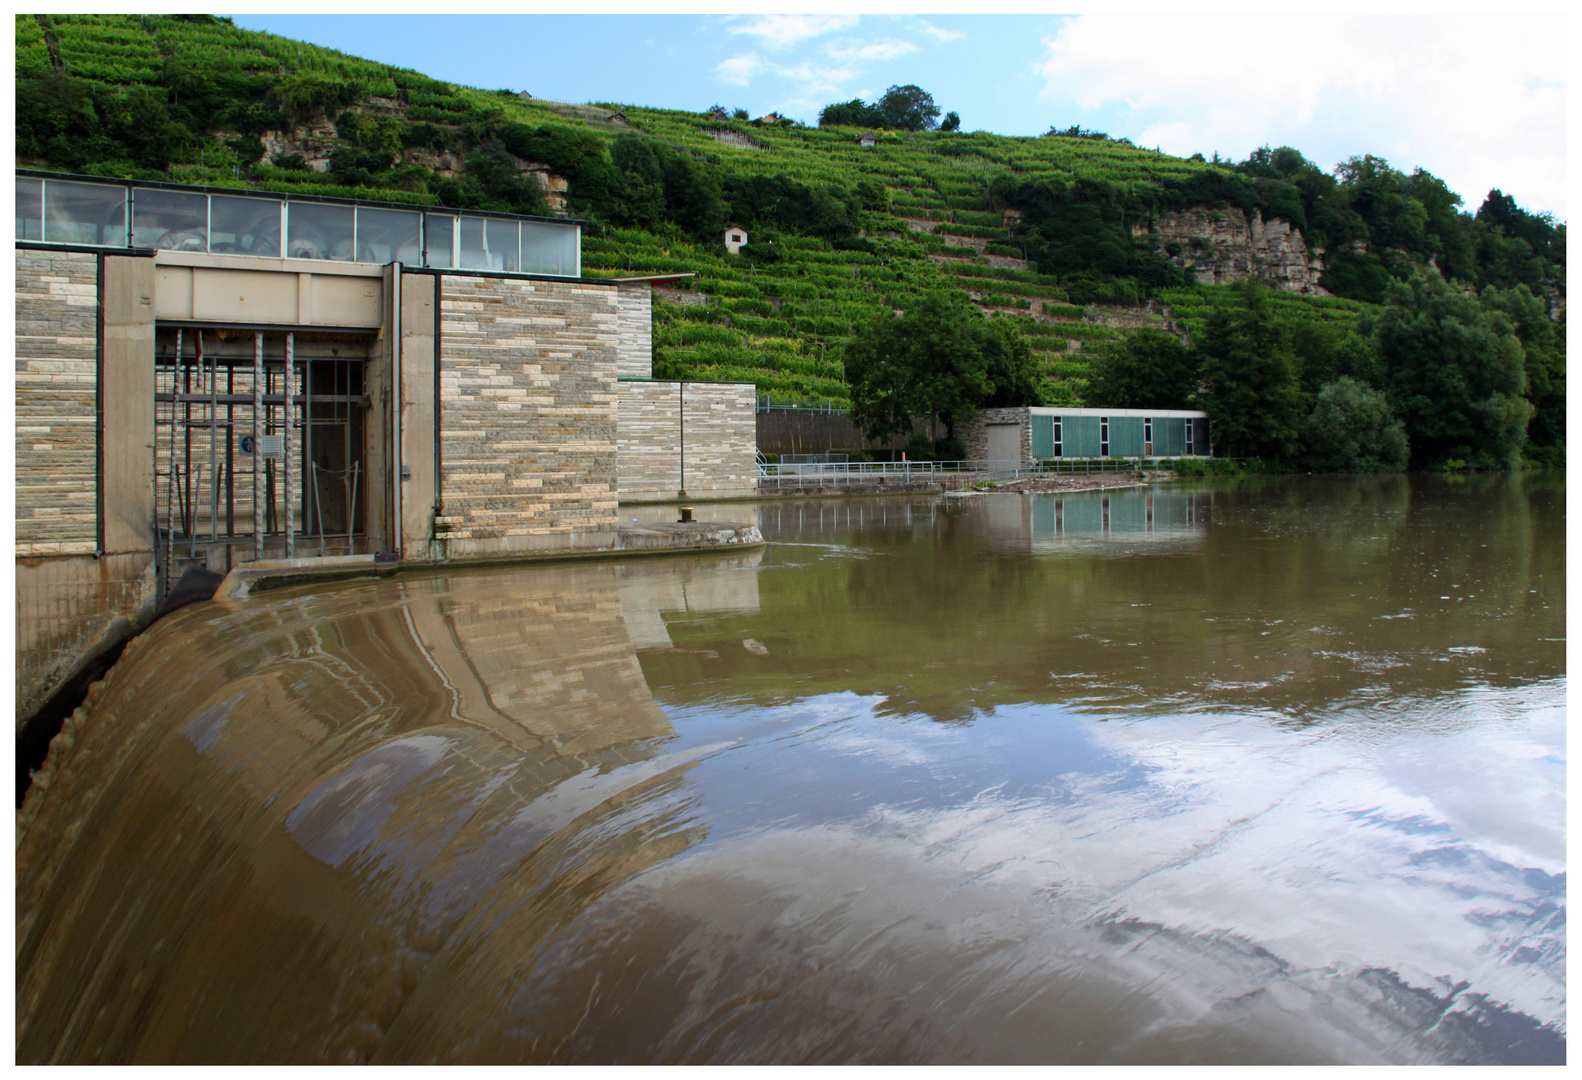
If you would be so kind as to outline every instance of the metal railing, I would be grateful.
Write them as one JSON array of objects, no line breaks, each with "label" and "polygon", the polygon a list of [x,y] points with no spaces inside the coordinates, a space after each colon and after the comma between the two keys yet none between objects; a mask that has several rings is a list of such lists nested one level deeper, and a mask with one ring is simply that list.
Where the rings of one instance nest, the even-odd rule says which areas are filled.
[{"label": "metal railing", "polygon": [[756,399],[756,411],[761,413],[766,412],[785,412],[812,413],[828,415],[847,415],[850,409],[835,406],[832,399],[827,398],[820,402],[796,401],[775,401],[771,395],[758,395]]}]

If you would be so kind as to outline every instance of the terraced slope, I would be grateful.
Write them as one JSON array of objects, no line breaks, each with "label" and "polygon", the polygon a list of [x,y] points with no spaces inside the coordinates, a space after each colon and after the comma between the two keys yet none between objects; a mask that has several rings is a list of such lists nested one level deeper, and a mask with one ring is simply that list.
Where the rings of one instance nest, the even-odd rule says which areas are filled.
[{"label": "terraced slope", "polygon": [[[537,131],[534,144],[605,167],[614,140],[634,133],[694,162],[713,178],[776,176],[848,198],[850,228],[835,238],[760,228],[743,254],[676,227],[624,228],[593,199],[594,180],[570,175],[568,211],[595,219],[586,232],[583,264],[588,275],[693,272],[691,287],[656,294],[656,358],[661,372],[698,378],[750,380],[777,399],[848,399],[840,353],[853,328],[929,289],[960,289],[993,317],[1015,319],[1044,362],[1052,403],[1080,402],[1093,351],[1139,326],[1186,331],[1216,303],[1215,288],[1181,287],[1146,305],[1123,308],[1071,304],[1069,282],[1034,270],[989,186],[999,176],[1098,181],[1127,193],[1126,204],[1144,226],[1151,201],[1224,168],[1112,142],[1063,137],[1021,138],[982,133],[884,133],[872,149],[858,146],[860,130],[714,120],[697,113],[608,104],[569,104],[465,87],[202,16],[20,15],[15,18],[21,163],[62,170],[420,203],[522,209],[499,198],[539,199],[533,180],[553,199],[569,184],[557,164],[497,156],[515,176],[484,192],[475,154],[497,148],[504,130]],[[1350,319],[1362,305],[1283,297],[1314,319]]]}]

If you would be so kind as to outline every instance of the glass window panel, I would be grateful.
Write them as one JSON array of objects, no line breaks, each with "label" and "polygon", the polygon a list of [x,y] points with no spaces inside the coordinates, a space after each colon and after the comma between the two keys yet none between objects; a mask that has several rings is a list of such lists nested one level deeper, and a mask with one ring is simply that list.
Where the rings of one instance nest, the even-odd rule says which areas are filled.
[{"label": "glass window panel", "polygon": [[16,231],[15,238],[19,240],[43,240],[42,227],[43,222],[42,205],[43,182],[39,179],[17,176],[16,181]]},{"label": "glass window panel", "polygon": [[578,275],[579,231],[576,226],[522,221],[522,250],[521,267],[524,272],[573,277]]},{"label": "glass window panel", "polygon": [[126,187],[51,180],[47,183],[45,191],[45,217],[44,240],[57,243],[72,243],[126,247],[126,201],[127,191]]},{"label": "glass window panel", "polygon": [[490,218],[486,224],[486,245],[494,268],[509,272],[515,272],[520,269],[519,252],[519,222],[513,219]]},{"label": "glass window panel", "polygon": [[132,197],[133,219],[132,242],[135,247],[204,252],[208,250],[208,197],[202,194],[158,189],[135,188]]},{"label": "glass window panel", "polygon": [[217,253],[229,253],[268,257],[280,257],[280,216],[281,200],[217,195],[212,197],[210,209],[211,221],[210,251]]},{"label": "glass window panel", "polygon": [[488,251],[485,246],[485,222],[483,218],[463,216],[460,220],[460,267],[472,269],[500,269],[490,262]]},{"label": "glass window panel", "polygon": [[421,216],[419,212],[361,207],[357,209],[357,238],[359,261],[383,263],[398,262],[413,265],[419,264],[421,256]]},{"label": "glass window panel", "polygon": [[425,256],[425,265],[432,267],[452,267],[455,219],[451,214],[425,214],[426,251]]},{"label": "glass window panel", "polygon": [[288,232],[287,257],[292,258],[352,261],[354,253],[353,246],[355,211],[354,206],[300,202],[288,201],[287,228]]}]

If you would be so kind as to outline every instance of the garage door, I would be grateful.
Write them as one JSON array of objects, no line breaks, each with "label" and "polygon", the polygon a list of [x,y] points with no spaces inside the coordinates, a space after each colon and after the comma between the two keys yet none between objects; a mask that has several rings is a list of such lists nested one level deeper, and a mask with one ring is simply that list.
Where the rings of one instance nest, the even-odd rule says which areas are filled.
[{"label": "garage door", "polygon": [[999,462],[1020,461],[1022,457],[1022,428],[1020,424],[992,424],[987,426],[988,443],[987,452],[989,460]]}]

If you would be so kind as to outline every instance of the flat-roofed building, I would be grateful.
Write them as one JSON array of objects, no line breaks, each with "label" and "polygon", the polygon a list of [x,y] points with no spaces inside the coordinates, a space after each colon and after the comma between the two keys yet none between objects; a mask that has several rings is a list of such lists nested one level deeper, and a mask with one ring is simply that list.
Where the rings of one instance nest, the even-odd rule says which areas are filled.
[{"label": "flat-roofed building", "polygon": [[750,495],[755,476],[753,385],[652,380],[650,287],[657,278],[592,278],[582,272],[580,221],[367,201],[17,171],[16,176],[16,552],[18,572],[18,716],[23,719],[99,645],[142,623],[185,565],[222,571],[252,560],[376,555],[387,562],[420,563],[606,548],[615,536],[620,500]]},{"label": "flat-roofed building", "polygon": [[1038,407],[985,409],[956,426],[969,460],[1020,461],[1065,458],[1089,459],[1108,458],[1152,459],[1210,455],[1209,422],[1205,412],[1189,410]]}]

